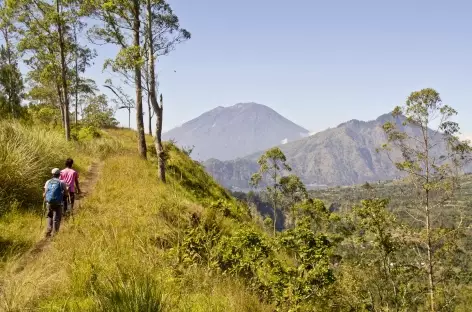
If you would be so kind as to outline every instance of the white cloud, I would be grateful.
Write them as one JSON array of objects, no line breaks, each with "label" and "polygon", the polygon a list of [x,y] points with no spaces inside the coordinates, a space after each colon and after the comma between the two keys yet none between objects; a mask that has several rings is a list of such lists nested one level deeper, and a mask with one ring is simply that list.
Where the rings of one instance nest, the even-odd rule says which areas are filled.
[{"label": "white cloud", "polygon": [[281,143],[281,144],[285,144],[288,143],[288,139],[286,138],[282,140]]}]

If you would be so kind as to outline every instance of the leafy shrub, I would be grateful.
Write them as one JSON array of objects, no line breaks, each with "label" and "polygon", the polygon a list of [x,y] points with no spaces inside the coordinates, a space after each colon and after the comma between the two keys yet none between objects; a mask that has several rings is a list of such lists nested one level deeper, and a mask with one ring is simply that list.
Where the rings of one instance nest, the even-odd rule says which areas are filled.
[{"label": "leafy shrub", "polygon": [[79,141],[89,141],[96,138],[99,138],[101,135],[100,131],[95,127],[93,126],[87,126],[83,127],[78,130],[77,137]]},{"label": "leafy shrub", "polygon": [[57,127],[61,125],[61,115],[58,110],[58,109],[50,105],[43,104],[41,105],[31,105],[28,109],[28,114],[31,118],[33,122],[37,123],[51,127]]},{"label": "leafy shrub", "polygon": [[225,229],[223,225],[225,218],[222,213],[214,208],[210,208],[211,213],[200,221],[197,226],[191,226],[186,232],[180,247],[183,264],[190,266],[199,264],[233,277],[241,278],[249,288],[259,294],[264,301],[274,303],[283,311],[292,308],[299,308],[293,311],[306,311],[321,298],[335,281],[334,274],[330,267],[330,256],[332,252],[333,243],[322,233],[316,231],[308,217],[298,223],[296,227],[275,237],[270,236],[253,228],[248,223],[237,229],[231,228]]}]

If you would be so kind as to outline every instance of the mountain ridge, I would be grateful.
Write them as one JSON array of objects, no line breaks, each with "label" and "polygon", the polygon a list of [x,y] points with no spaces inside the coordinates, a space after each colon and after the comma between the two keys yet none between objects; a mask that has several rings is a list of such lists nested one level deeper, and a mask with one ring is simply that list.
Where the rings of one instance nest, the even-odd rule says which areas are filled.
[{"label": "mountain ridge", "polygon": [[[394,117],[389,113],[382,115],[375,119],[366,121],[354,119],[344,122],[333,128],[318,132],[306,138],[278,146],[284,153],[295,174],[300,176],[305,184],[322,186],[350,185],[374,181],[395,179],[401,176],[388,155],[376,151],[388,140],[381,126],[388,121],[394,122],[399,129],[415,136],[419,135],[419,129],[403,125],[404,116]],[[223,161],[214,159],[206,161],[204,164],[210,174],[217,180],[226,187],[238,190],[249,190],[248,182],[252,174],[258,170],[257,160],[264,151],[260,151],[241,158],[228,161]],[[394,158],[400,157],[399,151],[394,150],[390,156]]]},{"label": "mountain ridge", "polygon": [[163,133],[163,140],[175,140],[177,145],[182,147],[195,146],[191,156],[197,160],[207,160],[213,158],[224,160],[228,160],[240,157],[286,142],[294,141],[308,136],[309,131],[284,117],[271,108],[267,106],[253,102],[247,102],[225,107],[219,106],[204,113],[180,126]]}]

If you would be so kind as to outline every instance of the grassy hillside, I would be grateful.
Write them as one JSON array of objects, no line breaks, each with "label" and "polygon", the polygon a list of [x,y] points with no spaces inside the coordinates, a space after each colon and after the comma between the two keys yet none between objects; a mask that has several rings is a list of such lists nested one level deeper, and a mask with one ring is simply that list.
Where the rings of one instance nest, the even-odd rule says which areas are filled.
[{"label": "grassy hillside", "polygon": [[[134,153],[134,132],[114,130],[108,133],[113,137],[122,139],[124,148],[123,155],[117,155],[106,158],[99,173],[99,179],[93,191],[83,202],[74,220],[70,220],[48,247],[23,267],[19,267],[19,255],[5,260],[0,272],[0,311],[99,311],[272,311],[271,305],[261,303],[257,296],[250,293],[238,279],[216,274],[207,267],[199,265],[198,259],[191,259],[189,253],[178,245],[189,243],[188,231],[195,222],[217,222],[220,230],[229,233],[240,228],[238,224],[249,220],[245,211],[195,163],[179,150],[171,145],[167,145],[168,155],[169,183],[165,185],[158,183],[154,163],[141,160]],[[12,218],[4,216],[2,226],[8,225],[9,239],[15,241],[23,230],[14,227],[29,223],[33,219],[39,220],[35,214],[31,219],[15,211],[11,211]],[[39,233],[35,222],[23,232],[33,231]]]},{"label": "grassy hillside", "polygon": [[117,153],[121,148],[120,142],[103,133],[101,138],[92,141],[74,142],[67,142],[60,131],[36,126],[28,126],[20,123],[9,121],[2,121],[0,125],[0,227],[0,269],[6,260],[17,257],[40,240],[43,234],[40,229],[41,222],[45,223],[41,218],[43,200],[42,195],[42,188],[46,180],[50,178],[50,170],[55,167],[63,168],[65,159],[71,156],[75,161],[74,167],[78,172],[82,179],[86,177],[88,167],[92,162],[96,162],[112,153]]},{"label": "grassy hillside", "polygon": [[[168,184],[158,182],[153,149],[149,148],[149,161],[136,156],[136,132],[116,129],[106,131],[100,141],[65,144],[67,149],[59,158],[72,155],[82,163],[81,173],[93,162],[95,170],[88,174],[96,183],[91,185],[74,218],[67,220],[58,235],[43,243],[39,226],[38,203],[17,197],[3,200],[9,204],[0,218],[0,236],[6,247],[1,249],[0,284],[0,311],[282,311],[372,311],[374,307],[396,305],[401,310],[425,310],[424,274],[412,261],[403,266],[409,270],[392,271],[392,277],[384,277],[380,265],[384,254],[376,243],[376,232],[346,215],[329,212],[321,200],[309,200],[298,203],[296,226],[273,235],[247,205],[237,200],[211,178],[199,163],[190,159],[186,153],[169,143],[165,144]],[[459,311],[467,311],[471,281],[466,273],[472,267],[462,245],[451,249],[456,255],[452,268],[460,273],[438,285],[441,306],[457,307]],[[343,194],[353,194],[342,203],[347,207],[370,190],[341,188],[339,192],[324,190],[326,202],[332,202]],[[392,259],[402,259],[411,255],[411,248],[397,236],[392,235],[395,251]],[[388,280],[405,287],[401,303],[397,300],[396,293],[382,288]],[[52,162],[45,161],[31,165],[38,173],[47,176]],[[400,228],[391,221],[384,223],[384,230],[396,234]],[[19,133],[40,130],[17,125]],[[33,146],[53,138],[44,133]],[[373,202],[362,211],[380,208]],[[40,196],[41,183],[37,189],[32,188],[34,196]],[[59,137],[55,139],[60,147],[64,144]],[[448,300],[454,292],[454,302]]]}]

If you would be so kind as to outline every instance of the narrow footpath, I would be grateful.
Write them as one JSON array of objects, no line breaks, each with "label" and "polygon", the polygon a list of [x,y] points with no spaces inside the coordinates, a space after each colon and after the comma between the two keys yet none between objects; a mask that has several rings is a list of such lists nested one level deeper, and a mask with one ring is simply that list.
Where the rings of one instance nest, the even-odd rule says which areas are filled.
[{"label": "narrow footpath", "polygon": [[[62,219],[60,230],[57,235],[60,235],[63,231],[67,230],[67,226],[69,222],[73,222],[74,215],[80,210],[82,201],[93,189],[99,177],[103,163],[104,162],[93,162],[88,168],[86,173],[79,176],[79,180],[81,192],[80,194],[76,195],[73,214],[67,217]],[[21,272],[29,262],[33,260],[39,254],[46,250],[53,238],[48,238],[44,237],[39,241],[19,259],[15,273]],[[46,218],[43,214],[41,225],[41,231],[46,232]]]}]

